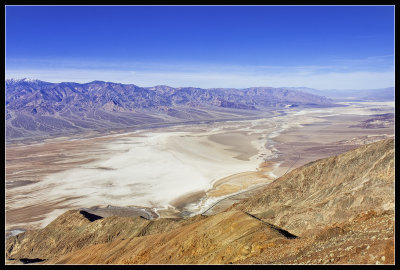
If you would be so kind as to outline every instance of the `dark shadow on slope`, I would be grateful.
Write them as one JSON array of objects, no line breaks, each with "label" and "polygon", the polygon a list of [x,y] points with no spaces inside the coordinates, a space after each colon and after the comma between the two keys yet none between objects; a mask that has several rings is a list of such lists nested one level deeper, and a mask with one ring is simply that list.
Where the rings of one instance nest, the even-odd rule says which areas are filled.
[{"label": "dark shadow on slope", "polygon": [[35,259],[24,258],[20,258],[22,259],[18,259],[24,264],[27,264],[39,262],[45,261],[45,259],[33,258]]},{"label": "dark shadow on slope", "polygon": [[103,217],[93,214],[89,213],[85,211],[80,211],[80,215],[81,214],[91,222],[95,221],[99,219],[102,219]]},{"label": "dark shadow on slope", "polygon": [[288,239],[295,239],[299,236],[294,235],[287,231],[274,225],[264,221],[257,217],[249,213],[245,212],[244,213],[246,214],[253,218],[254,218],[260,221],[272,229],[276,231]]}]

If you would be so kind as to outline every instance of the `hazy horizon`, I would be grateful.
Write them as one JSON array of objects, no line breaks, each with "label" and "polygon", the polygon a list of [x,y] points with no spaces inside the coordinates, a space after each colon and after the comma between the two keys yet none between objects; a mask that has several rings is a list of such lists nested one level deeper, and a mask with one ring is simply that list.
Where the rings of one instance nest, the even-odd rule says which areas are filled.
[{"label": "hazy horizon", "polygon": [[[139,85],[135,83],[126,83],[115,81],[109,81],[105,80],[97,79],[90,81],[77,82],[75,81],[48,81],[35,78],[26,78],[28,77],[18,78],[13,77],[11,78],[6,78],[6,80],[28,80],[32,81],[37,80],[50,83],[75,83],[84,84],[91,83],[95,81],[105,82],[108,83],[131,84],[141,87],[147,88],[148,87],[165,86],[175,88],[180,88],[193,87],[195,86],[186,85],[188,86],[173,86],[165,84],[161,84],[146,86]],[[305,86],[280,86],[276,87],[265,85],[260,85],[256,86],[250,86],[237,88],[235,89],[239,89],[256,88],[261,87],[284,88],[307,88],[315,90],[328,91],[337,90],[344,91],[348,90],[349,91],[357,91],[368,90],[381,89],[394,88],[394,86],[381,87],[377,88],[352,89],[317,89]],[[236,88],[234,87],[212,87],[208,88],[204,88],[202,89],[224,88]],[[195,87],[196,88],[202,88],[200,87]]]}]

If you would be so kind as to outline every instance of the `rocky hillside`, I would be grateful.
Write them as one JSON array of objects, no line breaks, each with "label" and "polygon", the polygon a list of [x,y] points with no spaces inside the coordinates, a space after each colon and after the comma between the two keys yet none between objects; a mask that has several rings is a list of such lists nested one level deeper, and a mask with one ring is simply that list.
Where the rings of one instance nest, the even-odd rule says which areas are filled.
[{"label": "rocky hillside", "polygon": [[7,139],[39,136],[46,134],[64,133],[117,128],[136,127],[140,125],[185,121],[235,118],[246,116],[253,116],[267,108],[278,108],[286,105],[309,106],[332,106],[330,100],[324,97],[293,90],[265,87],[242,89],[205,89],[189,87],[179,88],[174,88],[166,86],[142,87],[131,84],[126,84],[98,81],[82,84],[70,82],[54,83],[26,79],[18,80],[6,80],[6,133]]},{"label": "rocky hillside", "polygon": [[211,216],[197,216],[185,219],[169,219],[147,220],[137,217],[124,217],[88,218],[87,213],[76,211],[69,211],[59,217],[42,230],[30,231],[8,238],[6,242],[6,255],[7,263],[16,263],[37,261],[37,263],[88,264],[259,264],[394,264],[394,139],[388,139],[360,147],[337,156],[315,161],[292,171],[261,190],[257,194],[234,205],[224,212]]},{"label": "rocky hillside", "polygon": [[368,209],[374,210],[379,209],[385,210],[394,209],[394,148],[392,139],[358,148],[340,155],[316,161],[296,169],[275,181],[257,195],[243,201],[233,208],[249,212],[264,220],[286,229],[298,235],[321,228],[335,222],[343,222]]}]

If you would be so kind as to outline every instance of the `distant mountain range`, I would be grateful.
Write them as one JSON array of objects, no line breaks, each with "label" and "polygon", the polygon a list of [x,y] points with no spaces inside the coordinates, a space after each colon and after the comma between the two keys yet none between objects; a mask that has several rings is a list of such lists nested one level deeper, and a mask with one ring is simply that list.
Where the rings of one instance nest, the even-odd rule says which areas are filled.
[{"label": "distant mountain range", "polygon": [[223,88],[206,89],[190,87],[175,88],[162,85],[151,87],[140,87],[136,85],[99,81],[95,81],[83,84],[71,82],[53,83],[29,79],[8,79],[5,84],[6,88],[6,140],[16,138],[29,138],[58,133],[78,132],[86,130],[96,130],[131,127],[149,124],[237,118],[247,116],[254,116],[267,110],[283,108],[290,106],[322,107],[335,106],[329,98],[293,89],[265,87],[255,87],[243,89]]},{"label": "distant mountain range", "polygon": [[381,88],[377,89],[355,90],[350,89],[344,90],[330,89],[332,90],[319,90],[311,88],[303,87],[289,87],[286,89],[292,90],[296,90],[317,95],[325,96],[335,101],[394,101],[394,97],[395,89],[394,87]]}]

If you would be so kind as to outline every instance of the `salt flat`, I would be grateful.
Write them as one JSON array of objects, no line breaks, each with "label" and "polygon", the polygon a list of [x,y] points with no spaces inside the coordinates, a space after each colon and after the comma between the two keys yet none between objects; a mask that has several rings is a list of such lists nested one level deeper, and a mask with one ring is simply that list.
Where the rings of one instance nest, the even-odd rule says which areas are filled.
[{"label": "salt flat", "polygon": [[[57,160],[52,163],[54,170],[47,174],[43,173],[42,177],[32,184],[13,187],[7,190],[7,210],[11,220],[18,221],[18,216],[28,215],[23,209],[29,210],[29,225],[43,227],[60,213],[59,209],[87,207],[96,205],[139,206],[153,207],[158,209],[173,208],[170,202],[177,198],[189,193],[209,190],[215,181],[228,175],[246,171],[255,171],[260,163],[260,158],[253,155],[263,149],[256,149],[251,140],[243,142],[241,149],[230,148],[226,143],[218,143],[209,139],[211,135],[226,133],[225,127],[236,128],[237,123],[211,124],[211,126],[184,126],[148,131],[142,131],[120,135],[103,136],[94,148],[86,146],[79,141],[81,147],[70,152],[52,153]],[[30,159],[43,158],[46,147],[46,143],[31,147],[41,147],[44,151],[38,151],[30,155]],[[75,165],[64,169],[60,168],[67,163],[75,163]],[[8,180],[17,178],[18,172],[10,174]],[[44,171],[48,168],[42,164],[35,169]],[[26,222],[18,222],[15,226],[26,226]],[[63,148],[63,142],[57,142],[58,148]],[[246,159],[235,157],[239,155],[248,155]],[[234,139],[231,144],[239,145]],[[254,140],[258,136],[250,135]],[[74,144],[70,140],[67,144]],[[91,144],[88,138],[87,145]],[[27,146],[18,146],[23,149]],[[244,131],[243,136],[249,132]],[[87,162],[82,158],[87,157]],[[25,175],[30,172],[25,170]],[[16,159],[9,162],[14,163]]]},{"label": "salt flat", "polygon": [[[355,103],[348,107],[320,109],[287,110],[286,115],[243,121],[233,121],[194,125],[184,125],[131,132],[82,139],[70,138],[47,140],[43,143],[28,145],[8,145],[6,151],[6,230],[40,228],[68,209],[110,205],[119,206],[142,206],[151,207],[165,216],[182,211],[200,213],[219,200],[229,195],[257,185],[267,184],[287,171],[307,162],[343,151],[357,143],[349,141],[355,137],[363,139],[366,135],[377,136],[391,136],[394,130],[392,125],[387,128],[374,129],[352,128],[351,125],[366,119],[374,114],[392,112],[394,104]],[[342,141],[350,142],[344,147]]]}]

